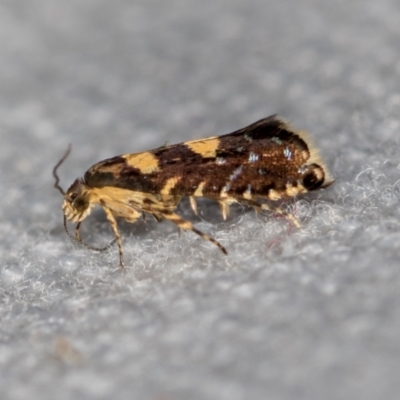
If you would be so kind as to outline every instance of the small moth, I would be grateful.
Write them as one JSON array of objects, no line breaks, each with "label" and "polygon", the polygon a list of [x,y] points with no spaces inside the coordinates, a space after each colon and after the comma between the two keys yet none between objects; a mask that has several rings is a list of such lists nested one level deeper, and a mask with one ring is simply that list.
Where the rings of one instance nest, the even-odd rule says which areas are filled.
[{"label": "small moth", "polygon": [[[118,242],[120,266],[124,266],[123,248],[116,218],[121,218],[132,223],[136,221],[145,213],[153,215],[157,221],[169,220],[182,229],[191,231],[216,245],[226,255],[226,249],[212,237],[198,230],[188,221],[181,218],[175,210],[183,196],[188,196],[193,210],[197,215],[196,197],[205,197],[219,202],[223,219],[228,217],[230,204],[237,203],[253,207],[257,211],[265,210],[282,214],[296,226],[300,226],[295,217],[267,201],[274,201],[290,198],[331,185],[334,181],[322,159],[304,131],[297,131],[275,114],[232,133],[170,145],[139,153],[120,155],[100,162],[89,168],[82,179],[78,177],[66,192],[60,187],[57,170],[69,154],[71,147],[53,169],[53,175],[56,181],[54,186],[64,195],[63,206],[64,226],[69,236],[75,241],[93,250],[103,251]],[[83,243],[79,230],[81,223],[92,211],[95,205],[102,206],[116,238],[104,248],[96,248]],[[75,236],[68,231],[67,220],[76,223]]]}]

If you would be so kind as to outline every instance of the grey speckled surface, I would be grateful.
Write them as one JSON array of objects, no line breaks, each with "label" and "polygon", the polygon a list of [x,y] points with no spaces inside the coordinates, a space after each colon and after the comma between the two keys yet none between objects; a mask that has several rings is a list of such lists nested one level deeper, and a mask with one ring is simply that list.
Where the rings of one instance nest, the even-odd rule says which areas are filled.
[{"label": "grey speckled surface", "polygon": [[[0,348],[0,396],[2,400],[43,399],[219,399],[397,399],[400,388],[400,90],[400,6],[397,0],[314,1],[282,0],[129,1],[79,0],[3,1],[0,5]],[[230,252],[228,258],[189,232],[180,237],[172,225],[150,221],[122,226],[128,269],[118,270],[116,250],[102,255],[72,246],[62,228],[60,193],[54,190],[51,169],[69,144],[73,143],[73,152],[60,171],[62,186],[67,187],[92,164],[107,157],[190,139],[229,132],[275,112],[312,133],[336,179],[335,186],[297,201],[294,212],[302,222],[302,229],[290,230],[283,219],[261,217],[237,207],[228,222],[222,222],[216,205],[202,201],[200,218],[194,218],[185,202],[178,211],[222,242]],[[91,243],[104,244],[111,235],[100,211],[85,223],[85,235]]]}]

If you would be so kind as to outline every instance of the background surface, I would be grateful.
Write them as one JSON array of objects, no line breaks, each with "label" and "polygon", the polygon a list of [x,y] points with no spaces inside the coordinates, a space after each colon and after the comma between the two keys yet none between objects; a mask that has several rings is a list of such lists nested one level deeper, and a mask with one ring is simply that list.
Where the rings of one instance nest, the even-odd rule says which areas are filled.
[{"label": "background surface", "polygon": [[[14,1],[0,3],[0,392],[1,399],[280,399],[397,399],[399,391],[400,343],[400,90],[400,6],[397,0],[318,1],[314,0],[202,0],[143,0],[139,1],[73,0]],[[64,189],[96,162],[121,153],[135,152],[177,142],[229,132],[277,112],[299,128],[310,130],[337,182],[330,188],[305,197],[290,205],[303,226],[293,230],[281,218],[261,216],[237,206],[229,220],[223,223],[217,205],[201,201],[199,218],[194,217],[185,201],[178,212],[221,241],[230,253],[226,258],[213,246],[189,232],[180,236],[173,225],[148,220],[133,225],[121,224],[128,269],[119,270],[116,248],[103,255],[72,246],[62,227],[61,196],[53,187],[52,168],[71,142],[74,150],[59,172]],[[101,246],[112,236],[100,211],[83,224],[86,241]]]}]

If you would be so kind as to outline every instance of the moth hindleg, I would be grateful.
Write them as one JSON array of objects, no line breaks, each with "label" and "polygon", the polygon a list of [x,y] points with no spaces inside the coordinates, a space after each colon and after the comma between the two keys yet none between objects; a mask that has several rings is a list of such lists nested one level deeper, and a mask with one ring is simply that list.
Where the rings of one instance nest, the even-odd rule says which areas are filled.
[{"label": "moth hindleg", "polygon": [[271,205],[266,203],[259,203],[253,200],[249,200],[245,199],[247,200],[240,200],[240,203],[253,207],[256,212],[265,211],[269,211],[283,216],[296,227],[298,228],[301,226],[299,222],[292,214],[285,211],[280,208],[281,207]]},{"label": "moth hindleg", "polygon": [[225,254],[227,254],[227,251],[224,246],[223,246],[216,240],[210,236],[200,231],[193,226],[190,222],[183,219],[177,214],[172,212],[166,212],[162,214],[164,218],[169,220],[175,224],[181,229],[186,230],[190,230],[192,231],[201,237],[205,240],[209,241],[218,247]]}]

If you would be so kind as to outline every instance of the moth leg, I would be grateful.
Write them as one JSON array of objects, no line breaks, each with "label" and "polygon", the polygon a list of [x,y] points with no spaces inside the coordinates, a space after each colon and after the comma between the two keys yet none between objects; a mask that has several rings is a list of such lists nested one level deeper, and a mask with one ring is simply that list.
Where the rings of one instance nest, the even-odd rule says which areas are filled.
[{"label": "moth leg", "polygon": [[[114,216],[109,208],[103,206],[104,211],[114,233],[118,246],[119,251],[120,267],[124,269],[124,259],[122,243],[121,237],[118,228],[116,220]],[[132,222],[134,221],[130,221],[128,222]]]},{"label": "moth leg", "polygon": [[162,214],[164,218],[169,220],[175,224],[180,228],[184,230],[190,230],[192,231],[201,237],[205,240],[209,241],[218,247],[224,254],[228,254],[225,248],[216,240],[210,236],[200,231],[193,226],[190,222],[183,219],[177,214],[170,212],[166,212]]},{"label": "moth leg", "polygon": [[107,250],[115,243],[116,239],[114,239],[108,243],[109,244],[104,247],[100,248],[89,245],[84,242],[83,241],[81,237],[80,230],[81,222],[79,222],[76,227],[75,230],[75,237],[70,234],[68,230],[67,229],[67,233],[70,237],[73,240],[79,244],[91,250],[96,251],[103,252]]},{"label": "moth leg", "polygon": [[75,230],[75,237],[77,241],[77,242],[82,243],[82,239],[80,234],[80,230],[81,222],[79,222],[76,227]]},{"label": "moth leg", "polygon": [[278,213],[276,214],[282,215],[290,222],[296,227],[299,228],[301,226],[297,218],[294,217],[293,214],[286,212],[279,207],[275,206],[277,207],[270,206],[267,204],[263,203],[262,205],[261,203],[261,209],[264,210],[272,211],[274,213]]},{"label": "moth leg", "polygon": [[161,201],[163,205],[163,208],[167,207],[167,208],[172,210],[176,208],[180,202],[183,196],[178,195],[162,194],[161,197]]},{"label": "moth leg", "polygon": [[[162,215],[158,214],[155,214],[153,213],[151,214],[156,221],[160,223],[160,221],[161,223],[163,219]],[[145,213],[142,214],[145,215]]]},{"label": "moth leg", "polygon": [[[162,221],[162,217],[160,217],[153,213],[150,213],[153,218],[158,222],[161,222]],[[146,221],[146,212],[144,212],[143,211],[142,216],[143,221]],[[135,222],[134,220],[133,222]]]},{"label": "moth leg", "polygon": [[296,227],[298,228],[301,226],[298,220],[290,213],[288,213],[283,210],[279,207],[278,206],[274,206],[264,203],[258,203],[255,201],[249,200],[245,200],[247,201],[241,201],[241,203],[248,205],[254,208],[257,213],[261,211],[269,211],[283,216]]},{"label": "moth leg", "polygon": [[225,200],[221,200],[223,201],[219,201],[219,204],[222,216],[225,221],[229,215],[230,211],[230,204]]},{"label": "moth leg", "polygon": [[195,215],[198,215],[198,211],[197,204],[196,200],[194,196],[189,196],[190,205]]}]

